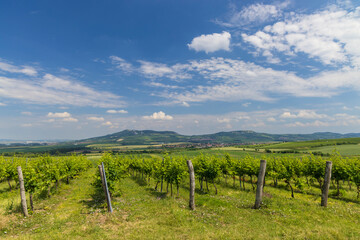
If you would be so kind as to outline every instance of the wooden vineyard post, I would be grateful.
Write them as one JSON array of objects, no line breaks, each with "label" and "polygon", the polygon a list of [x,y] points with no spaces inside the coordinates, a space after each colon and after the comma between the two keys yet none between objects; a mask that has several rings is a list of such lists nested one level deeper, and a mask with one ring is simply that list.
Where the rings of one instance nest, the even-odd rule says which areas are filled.
[{"label": "wooden vineyard post", "polygon": [[111,200],[107,184],[106,175],[104,165],[102,161],[102,169],[104,182],[105,188],[105,192],[108,208],[108,212],[112,213],[113,211],[111,203]]},{"label": "wooden vineyard post", "polygon": [[255,209],[259,209],[262,201],[263,189],[264,182],[266,169],[266,160],[261,160],[260,163],[260,167],[257,184],[256,197],[254,208]]},{"label": "wooden vineyard post", "polygon": [[191,210],[195,210],[195,177],[193,165],[191,161],[192,160],[187,160],[188,170],[189,168],[190,184],[190,195],[189,206]]},{"label": "wooden vineyard post", "polygon": [[102,165],[98,165],[99,170],[100,174],[101,181],[103,190],[106,198],[107,198],[105,185],[103,172],[102,167]]},{"label": "wooden vineyard post", "polygon": [[[163,174],[161,177],[161,188],[160,192],[162,193],[163,187]],[[161,168],[161,172],[162,174],[162,170],[164,163],[164,157],[162,160]]]},{"label": "wooden vineyard post", "polygon": [[327,203],[329,190],[331,179],[331,175],[332,163],[331,161],[327,161],[326,164],[325,174],[323,187],[322,189],[321,206],[326,207],[327,207]]},{"label": "wooden vineyard post", "polygon": [[28,217],[28,213],[26,199],[24,183],[23,175],[22,171],[21,166],[18,166],[17,168],[19,180],[20,188],[21,203],[24,216],[27,217]]}]

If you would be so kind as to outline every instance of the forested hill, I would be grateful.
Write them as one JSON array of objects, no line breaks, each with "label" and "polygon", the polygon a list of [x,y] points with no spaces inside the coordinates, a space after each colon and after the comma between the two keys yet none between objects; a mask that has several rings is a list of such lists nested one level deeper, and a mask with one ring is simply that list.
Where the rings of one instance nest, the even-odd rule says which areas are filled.
[{"label": "forested hill", "polygon": [[251,143],[280,142],[305,141],[309,140],[330,139],[349,138],[360,137],[360,133],[355,133],[343,134],[327,132],[320,132],[309,134],[275,134],[259,133],[252,131],[239,131],[221,132],[212,134],[198,135],[182,135],[172,131],[135,130],[126,130],[119,132],[104,136],[85,139],[77,141],[83,143],[120,143],[124,145],[136,145],[159,144],[177,143],[181,142],[200,143]]}]

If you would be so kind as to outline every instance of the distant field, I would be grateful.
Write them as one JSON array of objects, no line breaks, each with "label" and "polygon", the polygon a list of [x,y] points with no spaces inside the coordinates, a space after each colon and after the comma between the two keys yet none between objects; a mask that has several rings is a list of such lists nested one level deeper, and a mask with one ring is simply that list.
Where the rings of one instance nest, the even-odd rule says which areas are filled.
[{"label": "distant field", "polygon": [[268,149],[273,152],[290,151],[296,151],[300,153],[319,152],[326,154],[330,154],[336,149],[342,156],[360,155],[360,138],[349,138],[347,139],[341,139],[321,140],[298,142],[275,143],[271,144],[264,144],[244,146],[244,148],[240,147],[233,147],[228,150],[236,150],[240,151],[244,149],[247,151],[253,151],[257,149],[257,152],[261,152],[265,153]]},{"label": "distant field", "polygon": [[342,156],[355,155],[360,155],[360,146],[359,144],[353,145],[355,144],[350,144],[348,145],[329,146],[327,146],[311,149],[313,151],[318,151],[323,153],[327,153],[331,154],[334,150],[338,151]]},{"label": "distant field", "polygon": [[111,144],[92,144],[85,147],[93,149],[110,150],[125,150],[129,149],[133,150],[138,149],[145,149],[149,147],[160,147],[163,145],[129,145]]},{"label": "distant field", "polygon": [[[264,155],[271,151],[271,154],[281,154],[295,152],[295,154],[307,154],[310,152],[315,152],[325,154],[331,154],[335,148],[342,156],[360,155],[360,138],[350,138],[344,139],[321,140],[298,142],[275,143],[239,146],[210,148],[200,149],[202,152],[211,152],[211,154],[222,154],[225,150],[235,157],[240,156],[244,156],[248,154],[253,155]],[[192,156],[194,151],[199,149],[190,148],[170,148],[162,148],[162,144],[130,145],[122,145],[119,143],[113,143],[83,144],[74,145],[70,143],[64,144],[46,146],[32,146],[0,147],[0,154],[9,153],[7,154],[20,153],[42,153],[47,152],[53,154],[61,153],[62,154],[68,154],[72,152],[89,152],[116,151],[124,152],[129,151],[146,151],[151,150],[154,148],[160,151],[176,152],[176,154],[182,154],[188,156]],[[187,143],[184,142],[180,143],[167,144],[174,146]]]},{"label": "distant field", "polygon": [[360,138],[349,138],[347,139],[341,139],[321,140],[309,141],[297,142],[275,143],[277,144],[267,144],[261,145],[261,148],[259,145],[249,146],[253,148],[276,149],[294,149],[298,150],[314,148],[326,146],[333,146],[337,145],[337,146],[341,145],[354,144],[359,144],[360,142]]}]

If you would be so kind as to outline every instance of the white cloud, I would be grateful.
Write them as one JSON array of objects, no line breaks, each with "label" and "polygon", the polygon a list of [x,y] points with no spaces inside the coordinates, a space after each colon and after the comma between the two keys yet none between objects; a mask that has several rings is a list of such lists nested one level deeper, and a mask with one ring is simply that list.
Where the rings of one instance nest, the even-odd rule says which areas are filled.
[{"label": "white cloud", "polygon": [[283,10],[290,4],[289,0],[279,3],[273,4],[268,4],[258,3],[247,6],[243,8],[239,11],[236,6],[232,4],[231,12],[229,13],[229,17],[226,21],[222,21],[216,20],[216,23],[228,27],[245,27],[250,24],[252,25],[266,22],[272,20],[276,19],[283,15]]},{"label": "white cloud", "polygon": [[327,122],[325,122],[317,120],[313,122],[304,123],[302,122],[298,122],[286,124],[287,127],[327,127],[331,125]]},{"label": "white cloud", "polygon": [[211,100],[216,101],[236,101],[246,99],[260,101],[272,101],[273,99],[267,96],[267,93],[283,93],[298,96],[328,96],[329,92],[322,92],[314,85],[290,72],[284,71],[277,71],[270,68],[264,68],[255,64],[237,60],[218,58],[212,58],[199,61],[191,61],[191,68],[188,70],[199,74],[210,82],[208,85],[200,85],[184,91],[173,91],[163,94],[164,97],[172,99],[178,102],[202,102]]},{"label": "white cloud", "polygon": [[48,120],[43,120],[43,122],[50,123],[55,122],[55,119],[46,119]]},{"label": "white cloud", "polygon": [[23,66],[19,67],[2,61],[1,60],[0,58],[0,70],[11,73],[19,73],[24,74],[30,76],[35,76],[37,75],[37,71],[32,67],[28,66]]},{"label": "white cloud", "polygon": [[[298,76],[293,72],[276,70],[260,66],[250,62],[246,62],[239,60],[220,58],[212,58],[201,60],[191,60],[184,64],[178,63],[170,66],[165,64],[140,61],[142,65],[139,69],[144,76],[150,78],[167,78],[173,80],[178,76],[180,71],[182,76],[187,76],[182,79],[182,83],[188,82],[180,87],[169,87],[164,91],[152,93],[152,96],[158,96],[168,99],[156,105],[181,105],[185,106],[193,102],[218,101],[225,101],[231,102],[245,100],[250,100],[270,102],[275,101],[277,97],[286,97],[290,96],[299,97],[330,97],[341,94],[347,91],[360,91],[360,69],[345,67],[337,70],[325,71],[306,78]],[[165,87],[167,85],[159,82],[155,87],[160,85]]]},{"label": "white cloud", "polygon": [[61,71],[59,72],[63,72],[66,73],[70,71],[69,69],[61,67],[59,70]]},{"label": "white cloud", "polygon": [[129,63],[122,58],[121,58],[117,56],[112,56],[108,57],[110,58],[112,62],[116,67],[117,68],[128,74],[133,72],[134,70],[134,68],[131,63]]},{"label": "white cloud", "polygon": [[[50,119],[44,121],[49,123],[54,122],[78,122],[78,119],[72,117],[70,113],[66,112],[58,113],[49,112],[47,115],[48,119],[49,117]],[[53,119],[56,118],[57,120]]]},{"label": "white cloud", "polygon": [[327,115],[323,114],[319,114],[312,110],[299,110],[297,114],[292,114],[291,112],[287,111],[281,114],[280,117],[281,118],[296,118],[313,119],[317,119],[329,117]]},{"label": "white cloud", "polygon": [[268,122],[276,122],[276,119],[274,117],[270,117],[266,119]]},{"label": "white cloud", "polygon": [[232,119],[226,118],[219,118],[216,120],[220,123],[229,123],[231,120]]},{"label": "white cloud", "polygon": [[183,105],[181,106],[190,107],[190,103],[189,105],[188,103],[184,101],[181,103]]},{"label": "white cloud", "polygon": [[101,121],[99,122],[106,120],[102,117],[87,117],[88,120],[95,121]]},{"label": "white cloud", "polygon": [[188,79],[192,76],[185,72],[187,71],[189,66],[186,64],[176,64],[172,66],[169,67],[168,65],[161,63],[157,63],[140,60],[138,61],[141,65],[138,71],[144,75],[149,78],[160,78],[165,77],[173,80],[182,79]]},{"label": "white cloud", "polygon": [[286,20],[265,27],[263,30],[251,35],[243,33],[242,36],[244,41],[250,43],[259,51],[273,51],[282,52],[291,56],[297,53],[306,53],[309,57],[320,61],[324,64],[349,64],[354,67],[360,67],[360,47],[358,43],[360,38],[360,31],[354,31],[354,29],[360,29],[360,7],[352,10],[347,10],[331,7],[331,8],[311,14],[294,14]]},{"label": "white cloud", "polygon": [[49,112],[47,115],[47,117],[52,118],[70,118],[71,116],[71,114],[67,112],[59,113],[55,113]]},{"label": "white cloud", "polygon": [[157,82],[152,81],[150,82],[146,82],[145,84],[152,87],[168,88],[171,89],[178,89],[181,87],[174,85],[169,85]]},{"label": "white cloud", "polygon": [[125,110],[124,110],[108,110],[105,112],[112,114],[118,114],[116,113],[125,114],[129,112]]},{"label": "white cloud", "polygon": [[100,125],[107,126],[113,126],[113,123],[109,121],[107,121],[103,123]]},{"label": "white cloud", "polygon": [[68,122],[78,122],[78,119],[71,117],[67,117],[69,118],[63,118],[59,121]]},{"label": "white cloud", "polygon": [[242,106],[247,107],[252,103],[249,102],[245,102],[247,103],[243,103]]},{"label": "white cloud", "polygon": [[0,76],[0,97],[20,100],[26,103],[34,104],[53,105],[65,105],[82,106],[105,107],[123,106],[125,103],[119,100],[121,97],[109,92],[102,91],[98,91],[74,80],[71,80],[60,78],[50,74],[45,74],[43,78],[37,79],[20,79],[4,77]]},{"label": "white cloud", "polygon": [[30,123],[25,123],[20,125],[22,126],[20,127],[30,127],[34,126]]},{"label": "white cloud", "polygon": [[6,106],[6,104],[1,102],[0,101],[0,106]]},{"label": "white cloud", "polygon": [[[156,94],[174,101],[172,103],[193,102],[218,101],[228,101],[232,102],[242,100],[270,101],[274,101],[274,94],[281,94],[286,96],[305,97],[329,97],[337,95],[345,91],[360,91],[360,70],[357,69],[347,68],[335,71],[325,71],[308,78],[302,78],[291,72],[274,70],[270,68],[266,68],[255,64],[238,60],[219,58],[213,58],[197,61],[190,61],[188,72],[196,74],[208,81],[202,82],[198,85],[190,85],[186,90],[178,91],[175,89]],[[168,100],[164,104],[169,104]]]},{"label": "white cloud", "polygon": [[195,37],[190,44],[188,44],[189,49],[190,49],[194,50],[198,52],[200,51],[204,51],[207,53],[209,53],[221,50],[230,51],[230,44],[231,34],[228,32],[223,31],[225,32],[221,33],[215,33],[206,35],[202,35],[198,37]]},{"label": "white cloud", "polygon": [[152,120],[173,120],[173,117],[169,115],[166,115],[164,112],[160,111],[158,112],[154,112],[152,115],[148,116],[143,116],[144,119],[150,120],[154,119]]}]

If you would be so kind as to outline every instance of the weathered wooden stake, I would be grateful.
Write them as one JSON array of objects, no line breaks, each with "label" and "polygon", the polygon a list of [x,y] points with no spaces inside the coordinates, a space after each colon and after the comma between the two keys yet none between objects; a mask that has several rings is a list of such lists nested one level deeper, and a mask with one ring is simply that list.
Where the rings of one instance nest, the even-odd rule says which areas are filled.
[{"label": "weathered wooden stake", "polygon": [[262,201],[263,191],[263,186],[265,177],[266,167],[266,160],[261,160],[260,163],[260,167],[257,184],[256,197],[254,208],[255,209],[259,209]]},{"label": "weathered wooden stake", "polygon": [[[163,190],[163,176],[161,176],[161,188],[160,192],[164,191]],[[164,163],[164,159],[163,157],[162,162],[161,169],[163,167]]]},{"label": "weathered wooden stake", "polygon": [[106,198],[107,198],[105,185],[103,172],[102,167],[102,165],[98,165],[99,170],[100,174],[101,181],[102,183],[102,187]]},{"label": "weathered wooden stake", "polygon": [[104,180],[105,190],[106,188],[105,194],[106,192],[106,197],[108,208],[108,212],[112,213],[113,211],[111,203],[111,200],[107,184],[106,175],[104,165],[102,161],[102,167]]},{"label": "weathered wooden stake", "polygon": [[23,213],[25,217],[28,217],[27,203],[26,200],[25,192],[24,181],[21,166],[18,166],[17,169],[19,178],[20,190],[21,202]]},{"label": "weathered wooden stake", "polygon": [[331,175],[332,163],[331,161],[327,161],[326,164],[325,175],[324,179],[324,183],[322,189],[321,206],[326,207],[327,207],[327,203],[329,190],[331,179]]},{"label": "weathered wooden stake", "polygon": [[189,168],[190,184],[190,193],[189,206],[191,210],[195,210],[195,177],[193,165],[191,161],[192,160],[187,160],[188,170]]}]

